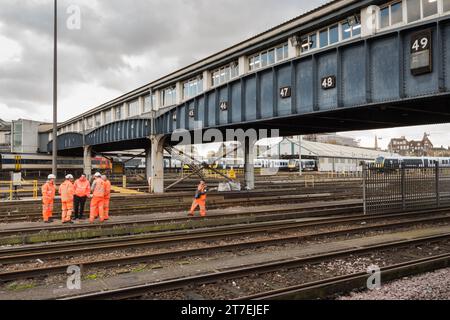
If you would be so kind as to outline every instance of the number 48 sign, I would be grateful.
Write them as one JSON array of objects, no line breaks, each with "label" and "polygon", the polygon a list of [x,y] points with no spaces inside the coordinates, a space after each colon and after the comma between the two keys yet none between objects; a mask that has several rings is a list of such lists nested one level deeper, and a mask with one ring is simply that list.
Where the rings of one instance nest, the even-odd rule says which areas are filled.
[{"label": "number 48 sign", "polygon": [[433,69],[432,56],[432,29],[428,29],[418,32],[414,33],[411,37],[411,71],[413,75],[419,75],[429,73],[431,73]]},{"label": "number 48 sign", "polygon": [[328,76],[321,79],[321,85],[323,90],[327,90],[332,89],[336,87],[336,76],[332,75],[333,76]]}]

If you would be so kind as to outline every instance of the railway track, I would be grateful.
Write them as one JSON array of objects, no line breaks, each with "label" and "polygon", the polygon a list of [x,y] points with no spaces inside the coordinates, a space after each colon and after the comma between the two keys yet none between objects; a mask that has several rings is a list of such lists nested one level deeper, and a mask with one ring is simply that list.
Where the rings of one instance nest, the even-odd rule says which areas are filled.
[{"label": "railway track", "polygon": [[[209,198],[208,203],[208,208],[212,210],[217,209],[223,209],[235,206],[254,206],[278,204],[289,204],[304,203],[316,201],[330,201],[352,199],[360,197],[360,193],[354,192],[347,190],[334,193],[300,193],[294,189],[275,192],[271,192],[272,196],[268,196],[264,193],[246,193],[231,195],[212,194]],[[126,197],[120,200],[113,198],[111,208],[111,216],[129,216],[165,212],[174,212],[184,210],[189,207],[192,201],[192,195],[188,196],[175,196],[166,198],[162,201],[151,197],[140,196]],[[20,206],[16,208],[0,209],[0,222],[36,221],[41,219],[41,204],[33,203],[32,205]],[[59,212],[58,206],[55,206],[55,212]]]},{"label": "railway track", "polygon": [[[365,272],[359,272],[338,277],[325,279],[295,286],[291,286],[285,288],[247,296],[236,299],[235,300],[300,300],[323,299],[330,298],[337,294],[347,293],[357,290],[367,289],[367,282],[368,274]],[[387,266],[380,269],[382,281],[387,282],[417,274],[421,274],[448,267],[450,264],[450,253],[444,254]]]},{"label": "railway track", "polygon": [[[311,233],[293,236],[286,236],[256,241],[249,241],[223,245],[216,245],[187,250],[171,250],[153,254],[140,255],[81,263],[84,268],[109,267],[127,265],[160,260],[203,255],[215,252],[239,251],[248,248],[253,249],[285,243],[299,242],[317,238],[327,238],[333,236],[338,236],[356,234],[373,231],[381,231],[394,228],[398,228],[430,223],[446,222],[450,221],[450,214],[437,211],[431,212],[417,212],[405,214],[387,215],[372,217],[363,216],[353,217],[331,218],[319,221],[306,222],[286,221],[275,223],[265,223],[247,226],[235,226],[231,228],[217,228],[213,230],[199,230],[189,233],[175,233],[155,235],[151,237],[138,239],[129,238],[115,241],[111,239],[87,243],[76,243],[53,246],[25,247],[0,251],[0,264],[4,265],[25,262],[32,259],[64,257],[105,251],[140,247],[145,246],[158,246],[191,241],[202,241],[218,239],[226,239],[259,233],[271,233],[302,229],[313,229]],[[0,273],[0,281],[9,281],[65,272],[69,265],[62,264],[58,266]],[[335,230],[317,231],[318,228],[353,224],[357,226]],[[437,216],[419,217],[427,213],[437,213]],[[362,222],[368,224],[374,224],[361,226]],[[388,223],[383,220],[394,220]]]},{"label": "railway track", "polygon": [[[249,218],[247,222],[249,223],[256,220],[260,221],[278,219],[278,220],[291,218],[312,217],[329,216],[334,215],[356,213],[361,213],[363,208],[360,200],[348,201],[344,204],[324,204],[313,208],[309,207],[279,208],[281,209],[262,209],[245,212],[230,213],[209,215],[206,220],[211,221],[229,220],[236,218]],[[170,223],[173,224],[184,224],[196,221],[205,221],[205,219],[200,217],[189,218],[181,217],[173,217],[171,218],[154,218],[139,220],[131,220],[112,222],[106,222],[102,225],[90,224],[86,223],[73,225],[53,225],[42,227],[42,226],[18,228],[0,230],[0,239],[7,236],[14,235],[24,236],[44,232],[52,232],[71,231],[81,229],[103,229],[154,224],[158,225]]]},{"label": "railway track", "polygon": [[[293,258],[286,261],[274,262],[254,266],[247,266],[224,271],[211,273],[148,284],[132,286],[119,289],[98,292],[79,295],[69,296],[60,300],[102,300],[111,299],[115,300],[134,299],[157,293],[172,291],[181,291],[183,294],[188,287],[191,292],[202,285],[217,283],[221,281],[225,281],[241,279],[256,274],[260,275],[287,269],[291,269],[298,268],[303,265],[322,262],[328,260],[364,254],[376,251],[382,251],[408,247],[426,243],[434,243],[442,241],[448,241],[450,238],[450,233],[445,234],[400,241],[373,246],[356,248],[302,258]],[[426,269],[437,268],[435,267],[447,266],[450,260],[450,254],[446,254],[421,260],[409,261],[409,267],[421,271],[425,269],[424,266],[418,267],[418,263],[428,264]],[[329,279],[318,283],[306,285],[303,289],[307,289],[321,284],[326,286]],[[259,298],[272,298],[274,295],[272,291],[270,294],[265,293]],[[334,279],[335,280],[348,281],[351,277],[349,274],[348,278]],[[279,297],[286,293],[291,287],[279,293]],[[237,298],[247,299],[253,297],[243,296]],[[408,264],[404,264],[403,267],[408,267]],[[434,267],[429,267],[431,263]],[[398,268],[403,266],[393,266]]]},{"label": "railway track", "polygon": [[[255,186],[256,190],[272,190],[294,186],[305,185],[305,179],[299,180],[298,181],[298,177],[292,178],[292,176],[276,176],[276,178],[267,180],[260,181],[256,181]],[[356,186],[360,188],[362,187],[362,178],[356,178],[338,179],[331,181],[327,181],[320,178],[315,177],[314,183],[314,187],[325,188],[329,189],[338,187],[343,185],[348,186]],[[192,186],[198,182],[196,180],[192,180],[177,186],[171,189],[171,192],[184,192],[192,190]],[[142,185],[137,184],[130,187],[135,190],[144,190],[148,189],[148,186]],[[212,187],[217,187],[219,183],[208,183]],[[176,181],[176,180],[171,181],[167,181],[167,186]]]}]

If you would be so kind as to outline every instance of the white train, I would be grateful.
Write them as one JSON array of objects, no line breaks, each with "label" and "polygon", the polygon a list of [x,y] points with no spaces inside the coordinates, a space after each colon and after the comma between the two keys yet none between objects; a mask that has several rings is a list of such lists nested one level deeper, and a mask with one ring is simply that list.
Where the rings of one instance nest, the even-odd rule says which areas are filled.
[{"label": "white train", "polygon": [[[219,169],[244,168],[244,158],[223,158],[213,163],[213,159],[206,161],[206,163]],[[278,168],[282,170],[289,170],[289,160],[271,159],[254,159],[254,168]],[[164,157],[164,167],[167,169],[178,169],[182,167],[182,161],[174,159],[170,159],[170,157]],[[126,168],[131,169],[145,169],[146,165],[145,159],[135,159],[126,163]]]},{"label": "white train", "polygon": [[[259,158],[254,160],[254,168],[277,168],[281,170],[288,170],[289,166],[289,160],[277,159],[269,159]],[[240,168],[244,168],[244,158],[224,158],[214,162],[213,164],[211,160],[208,164],[217,166],[217,168],[221,169]]]},{"label": "white train", "polygon": [[[0,172],[9,172],[13,171],[17,172],[24,171],[52,171],[52,156],[44,154],[27,154],[3,153],[0,156]],[[58,170],[83,170],[83,158],[67,157],[58,157]],[[94,170],[107,170],[111,168],[111,164],[108,159],[100,157],[96,157],[92,159],[92,166]]]},{"label": "white train", "polygon": [[[302,170],[305,171],[318,171],[317,161],[315,160],[303,159],[301,160],[302,166]],[[298,159],[292,159],[290,160],[289,161],[289,171],[299,171],[299,166],[300,160]]]},{"label": "white train", "polygon": [[397,169],[401,166],[408,168],[428,168],[435,167],[437,163],[442,168],[450,168],[450,157],[380,157],[375,160],[376,165],[380,168]]}]

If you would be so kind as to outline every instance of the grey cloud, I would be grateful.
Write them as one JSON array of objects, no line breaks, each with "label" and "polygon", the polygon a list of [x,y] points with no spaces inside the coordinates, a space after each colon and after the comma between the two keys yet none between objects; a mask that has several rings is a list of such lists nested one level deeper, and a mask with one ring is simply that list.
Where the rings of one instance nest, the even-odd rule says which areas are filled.
[{"label": "grey cloud", "polygon": [[[60,92],[65,95],[70,94],[72,86],[89,83],[121,94],[184,66],[295,16],[325,1],[285,1],[281,6],[279,1],[273,0],[264,1],[254,0],[241,1],[235,0],[128,0],[98,0],[94,2],[59,0],[59,68]],[[18,42],[23,48],[22,62],[18,63],[0,64],[0,99],[11,107],[20,108],[24,105],[51,105],[52,53],[52,0],[3,0],[0,15],[0,34]],[[78,31],[68,30],[65,26],[67,14],[66,9],[71,3],[80,4],[82,17],[82,30]],[[127,61],[126,57],[149,58],[145,65],[133,68]],[[90,102],[81,98],[79,105],[94,107]],[[72,116],[63,112],[62,117]]]}]

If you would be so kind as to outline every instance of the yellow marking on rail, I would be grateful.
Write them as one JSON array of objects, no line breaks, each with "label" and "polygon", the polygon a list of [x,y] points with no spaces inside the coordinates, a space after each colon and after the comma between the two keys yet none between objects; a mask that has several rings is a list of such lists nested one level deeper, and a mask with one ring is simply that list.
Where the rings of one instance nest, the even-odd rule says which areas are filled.
[{"label": "yellow marking on rail", "polygon": [[124,188],[115,186],[112,186],[111,189],[113,191],[116,193],[125,194],[143,194],[143,193],[138,191]]}]

